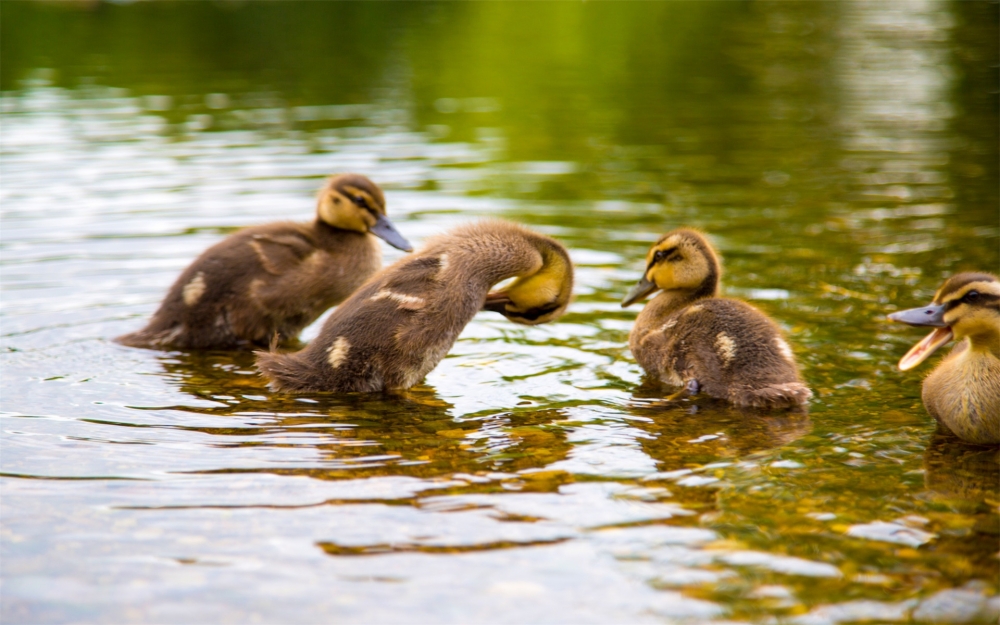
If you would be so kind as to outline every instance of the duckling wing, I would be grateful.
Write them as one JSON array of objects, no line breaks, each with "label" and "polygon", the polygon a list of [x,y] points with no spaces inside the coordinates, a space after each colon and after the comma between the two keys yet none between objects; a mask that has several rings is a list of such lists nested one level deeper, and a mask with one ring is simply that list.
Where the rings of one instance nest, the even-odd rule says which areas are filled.
[{"label": "duckling wing", "polygon": [[295,233],[283,233],[279,234],[254,234],[250,241],[250,245],[254,250],[264,270],[273,275],[279,276],[295,269],[306,259],[316,251],[315,245],[301,234]]}]

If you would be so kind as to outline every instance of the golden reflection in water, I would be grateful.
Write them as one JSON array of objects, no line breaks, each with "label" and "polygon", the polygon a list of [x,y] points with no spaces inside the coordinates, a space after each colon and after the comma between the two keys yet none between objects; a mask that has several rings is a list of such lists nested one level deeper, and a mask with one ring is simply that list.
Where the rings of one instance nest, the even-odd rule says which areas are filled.
[{"label": "golden reflection in water", "polygon": [[939,426],[930,439],[923,457],[924,479],[927,490],[926,495],[935,505],[935,511],[928,515],[939,536],[926,549],[926,561],[941,573],[946,580],[964,580],[979,575],[986,579],[998,572],[997,560],[1000,556],[1000,449],[971,445],[959,439]]},{"label": "golden reflection in water", "polygon": [[949,432],[939,427],[930,440],[924,455],[925,485],[932,495],[943,500],[962,500],[971,504],[996,508],[1000,505],[1000,449],[969,444],[959,439]]},{"label": "golden reflection in water", "polygon": [[635,421],[635,425],[655,436],[642,440],[644,450],[658,462],[660,471],[668,471],[726,459],[738,459],[744,456],[788,444],[808,434],[813,427],[806,410],[784,411],[768,411],[734,407],[726,402],[703,396],[671,402],[657,399],[669,391],[647,377],[643,385],[634,392],[631,413],[649,418]]}]

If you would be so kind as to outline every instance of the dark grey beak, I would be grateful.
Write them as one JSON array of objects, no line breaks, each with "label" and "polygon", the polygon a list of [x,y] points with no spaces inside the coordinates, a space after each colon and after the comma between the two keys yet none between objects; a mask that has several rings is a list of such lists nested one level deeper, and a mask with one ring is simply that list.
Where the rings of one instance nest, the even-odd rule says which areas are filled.
[{"label": "dark grey beak", "polygon": [[411,252],[413,249],[411,245],[395,228],[389,219],[383,215],[378,215],[376,224],[369,229],[369,232],[382,239],[394,247],[403,251]]},{"label": "dark grey beak", "polygon": [[901,311],[888,315],[889,319],[895,321],[904,323],[915,326],[925,326],[944,327],[947,325],[943,320],[945,309],[945,305],[933,305]]},{"label": "dark grey beak", "polygon": [[648,280],[645,275],[644,275],[636,285],[631,289],[620,305],[624,308],[646,296],[657,289],[656,284]]},{"label": "dark grey beak", "polygon": [[496,312],[506,315],[506,304],[511,302],[505,291],[500,291],[498,292],[492,292],[488,293],[485,301],[482,310]]}]

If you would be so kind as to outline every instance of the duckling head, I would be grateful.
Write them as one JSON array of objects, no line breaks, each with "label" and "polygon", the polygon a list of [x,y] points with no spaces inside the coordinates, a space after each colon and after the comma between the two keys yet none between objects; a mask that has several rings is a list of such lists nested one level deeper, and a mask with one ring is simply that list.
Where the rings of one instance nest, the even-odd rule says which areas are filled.
[{"label": "duckling head", "polygon": [[925,360],[939,348],[953,339],[969,338],[972,349],[988,349],[1000,358],[1000,280],[991,274],[967,272],[954,275],[939,289],[930,305],[889,314],[889,319],[915,326],[932,326],[934,330],[907,352],[899,362],[899,369],[904,371],[914,368]]},{"label": "duckling head", "polygon": [[513,322],[528,325],[537,325],[551,321],[561,316],[565,311],[571,300],[573,283],[573,274],[572,263],[566,250],[556,242],[546,239],[538,243],[541,261],[537,270],[522,276],[518,276],[504,289],[488,293],[482,309],[500,313]]},{"label": "duckling head", "polygon": [[325,223],[336,228],[372,234],[382,239],[394,247],[407,252],[412,251],[412,246],[396,229],[386,214],[384,195],[379,187],[369,179],[362,175],[349,173],[332,176],[319,192],[317,207],[318,218]]},{"label": "duckling head", "polygon": [[691,229],[678,229],[663,235],[649,250],[646,257],[646,269],[644,275],[623,300],[622,307],[626,307],[658,290],[671,291],[687,291],[692,299],[699,297],[712,296],[716,294],[721,274],[720,264],[716,254],[703,234]]}]

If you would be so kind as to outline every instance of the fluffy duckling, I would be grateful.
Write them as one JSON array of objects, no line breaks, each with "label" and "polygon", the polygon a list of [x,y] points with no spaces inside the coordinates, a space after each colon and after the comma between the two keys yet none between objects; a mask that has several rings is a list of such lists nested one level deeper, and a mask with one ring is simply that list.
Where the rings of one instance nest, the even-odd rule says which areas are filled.
[{"label": "fluffy duckling", "polygon": [[889,319],[917,326],[933,326],[934,330],[905,354],[897,366],[904,371],[914,368],[939,348],[954,338],[959,341],[951,352],[923,382],[922,399],[927,410],[938,422],[960,438],[971,443],[993,445],[1000,444],[1000,282],[996,276],[984,273],[961,273],[952,277],[939,289],[930,305],[891,314]]},{"label": "fluffy duckling", "polygon": [[646,273],[621,304],[625,307],[657,290],[663,291],[650,301],[638,316],[628,343],[637,361],[647,372],[670,384],[685,387],[680,393],[694,394],[702,390],[711,396],[742,406],[769,408],[804,406],[812,393],[800,379],[793,353],[775,323],[757,309],[742,301],[717,297],[721,269],[717,255],[701,233],[688,229],[677,229],[662,236],[648,251]]},{"label": "fluffy duckling", "polygon": [[375,236],[406,252],[412,249],[386,216],[384,195],[378,186],[366,177],[355,173],[332,176],[318,194],[317,217],[312,223],[279,222],[242,229],[206,250],[178,277],[146,328],[117,338],[116,342],[133,347],[195,349],[226,349],[266,346],[274,339],[285,341],[292,339],[330,307],[343,301],[381,267],[381,253]]},{"label": "fluffy duckling", "polygon": [[[379,272],[328,317],[317,339],[302,351],[291,354],[257,351],[257,365],[274,390],[296,392],[326,391],[341,392],[366,392],[406,389],[420,382],[445,356],[464,327],[480,309],[499,312],[512,321],[530,325],[548,322],[562,315],[571,299],[573,268],[565,248],[552,239],[507,221],[488,221],[461,227],[431,240],[424,249]],[[490,293],[492,286],[511,277],[517,278],[505,289]]]}]

